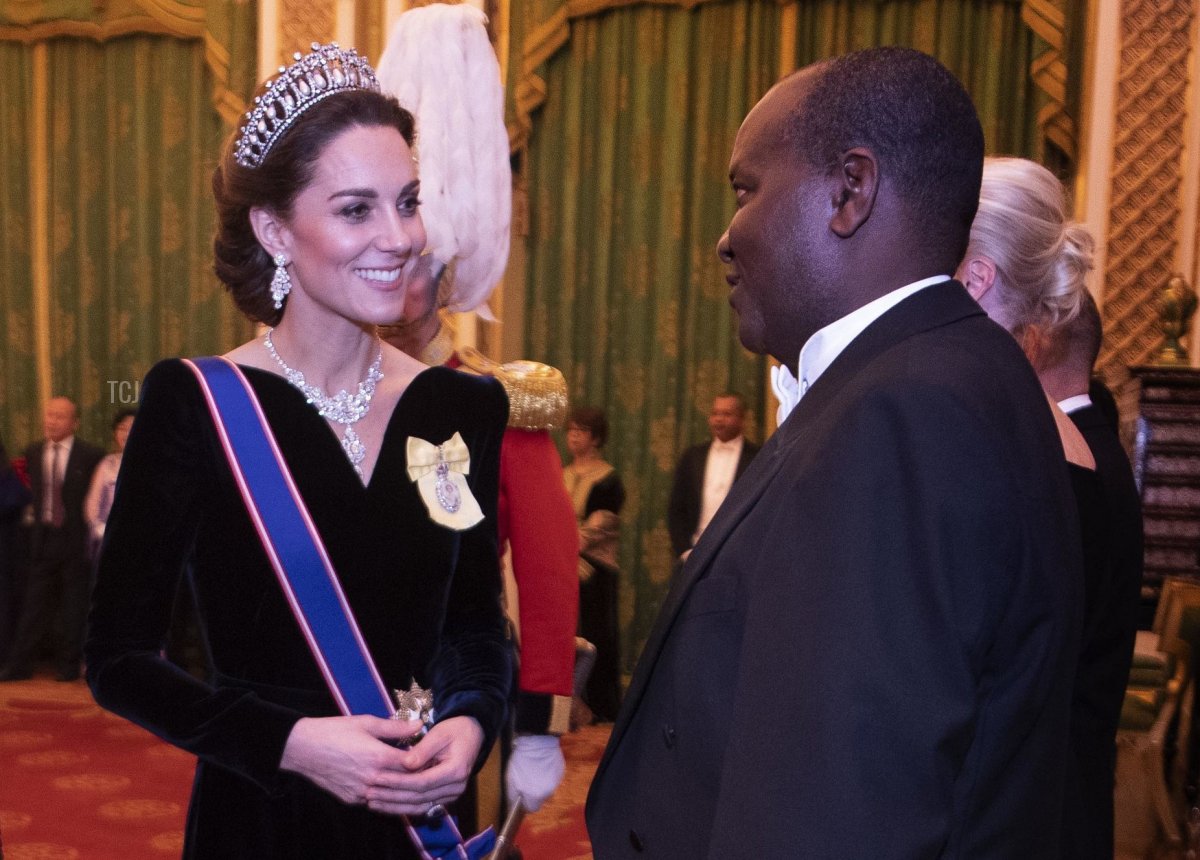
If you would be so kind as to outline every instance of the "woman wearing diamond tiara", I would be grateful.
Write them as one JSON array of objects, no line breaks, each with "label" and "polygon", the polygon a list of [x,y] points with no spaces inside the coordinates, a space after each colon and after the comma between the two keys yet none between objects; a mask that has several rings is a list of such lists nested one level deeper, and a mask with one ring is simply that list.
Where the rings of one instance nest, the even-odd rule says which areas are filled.
[{"label": "woman wearing diamond tiara", "polygon": [[[404,825],[455,799],[490,747],[503,718],[510,678],[494,527],[499,447],[508,409],[503,389],[494,380],[423,365],[377,339],[374,327],[402,316],[405,278],[424,248],[411,115],[379,91],[372,69],[352,51],[317,45],[263,88],[245,127],[226,147],[212,180],[218,215],[215,270],[242,311],[271,329],[225,355],[247,381],[327,555],[359,635],[386,689],[431,688],[435,722],[422,739],[405,749],[422,722],[340,715],[327,673],[306,637],[303,607],[294,610],[274,563],[252,518],[224,443],[238,434],[218,429],[200,366],[221,360],[161,361],[145,379],[138,422],[129,440],[99,568],[87,653],[87,677],[98,702],[199,757],[187,828],[185,858],[398,858],[418,856]],[[161,657],[175,592],[185,574],[196,598],[212,667],[209,680],[196,680]]]}]

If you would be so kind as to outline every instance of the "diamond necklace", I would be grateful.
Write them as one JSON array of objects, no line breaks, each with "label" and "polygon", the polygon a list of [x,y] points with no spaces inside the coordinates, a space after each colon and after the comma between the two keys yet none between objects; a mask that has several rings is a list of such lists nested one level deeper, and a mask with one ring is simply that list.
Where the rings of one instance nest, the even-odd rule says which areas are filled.
[{"label": "diamond necklace", "polygon": [[344,389],[332,396],[326,395],[320,387],[307,383],[303,373],[290,367],[278,354],[272,340],[273,328],[267,330],[264,340],[265,348],[282,370],[287,381],[303,393],[309,404],[316,407],[319,415],[345,427],[340,443],[359,478],[365,478],[360,463],[365,459],[366,448],[352,426],[367,415],[377,384],[384,376],[381,370],[382,348],[380,344],[378,355],[368,369],[365,379],[358,383],[356,394],[351,394]]}]

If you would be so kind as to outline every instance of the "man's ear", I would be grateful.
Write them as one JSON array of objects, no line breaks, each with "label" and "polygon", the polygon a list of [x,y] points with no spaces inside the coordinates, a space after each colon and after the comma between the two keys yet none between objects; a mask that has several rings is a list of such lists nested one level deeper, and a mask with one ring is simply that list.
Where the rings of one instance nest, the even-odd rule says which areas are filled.
[{"label": "man's ear", "polygon": [[249,220],[254,233],[260,244],[269,255],[273,257],[280,253],[290,256],[288,246],[290,235],[284,222],[271,210],[260,207],[253,207],[249,213]]},{"label": "man's ear", "polygon": [[996,269],[995,262],[986,256],[976,256],[965,259],[961,265],[957,274],[973,299],[977,302],[982,302],[983,298],[994,285],[996,277]]},{"label": "man's ear", "polygon": [[832,231],[840,238],[850,238],[869,218],[877,195],[879,184],[878,164],[872,152],[864,147],[857,147],[848,151],[841,156],[838,170],[836,174],[837,183],[832,200],[834,211],[830,224]]}]

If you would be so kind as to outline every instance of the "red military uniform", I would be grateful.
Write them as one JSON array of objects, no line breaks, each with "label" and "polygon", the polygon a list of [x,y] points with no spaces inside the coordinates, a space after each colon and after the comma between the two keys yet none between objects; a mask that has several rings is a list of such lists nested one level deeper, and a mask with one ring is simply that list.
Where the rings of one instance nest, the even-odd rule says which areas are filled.
[{"label": "red military uniform", "polygon": [[508,547],[517,588],[520,664],[515,730],[519,734],[562,734],[568,730],[573,684],[578,607],[578,528],[571,503],[563,484],[561,458],[548,430],[564,421],[566,409],[565,383],[557,370],[535,362],[519,362],[500,365],[470,349],[457,354],[447,348],[448,334],[444,328],[421,355],[427,363],[439,362],[469,372],[494,375],[503,383],[510,399],[509,425],[502,442],[498,526],[500,548]]},{"label": "red military uniform", "polygon": [[499,510],[499,542],[510,547],[512,568],[518,591],[520,642],[519,690],[515,724],[515,732],[531,734],[562,734],[568,730],[572,692],[578,605],[578,526],[562,480],[560,456],[547,429],[529,430],[509,425],[502,442]]}]

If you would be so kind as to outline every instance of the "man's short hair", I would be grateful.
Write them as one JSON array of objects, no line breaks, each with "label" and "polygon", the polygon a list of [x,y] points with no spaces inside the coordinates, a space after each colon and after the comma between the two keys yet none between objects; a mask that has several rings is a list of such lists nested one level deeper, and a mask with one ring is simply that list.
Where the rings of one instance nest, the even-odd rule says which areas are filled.
[{"label": "man's short hair", "polygon": [[811,166],[834,171],[842,154],[857,145],[870,149],[916,221],[917,233],[924,232],[936,242],[931,249],[945,248],[951,270],[964,255],[980,192],[984,146],[983,133],[974,105],[960,82],[936,59],[918,51],[900,47],[881,47],[845,54],[814,66],[812,81],[798,109],[793,113],[787,132],[788,140],[803,141],[802,155]]},{"label": "man's short hair", "polygon": [[1081,299],[1078,314],[1071,320],[1062,326],[1057,334],[1057,338],[1060,342],[1064,361],[1068,361],[1082,372],[1091,373],[1094,367],[1102,345],[1103,331],[1101,315],[1093,297],[1085,290]]},{"label": "man's short hair", "polygon": [[730,391],[726,391],[718,394],[714,397],[714,401],[722,399],[731,399],[737,402],[739,414],[745,415],[747,409],[747,405],[745,397],[739,393]]}]

